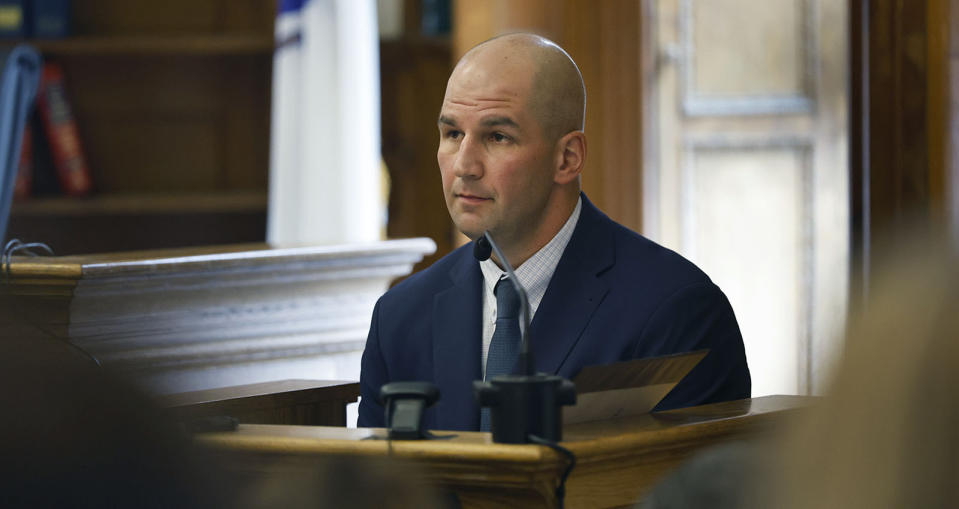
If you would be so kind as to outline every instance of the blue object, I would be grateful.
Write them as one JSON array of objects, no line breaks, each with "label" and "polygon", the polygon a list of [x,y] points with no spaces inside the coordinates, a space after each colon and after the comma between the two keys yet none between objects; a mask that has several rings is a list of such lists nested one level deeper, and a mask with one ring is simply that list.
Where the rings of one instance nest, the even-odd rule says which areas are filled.
[{"label": "blue object", "polygon": [[297,12],[301,11],[308,0],[280,0],[278,7],[278,14],[282,14],[292,12]]},{"label": "blue object", "polygon": [[63,38],[71,35],[71,17],[70,0],[33,0],[31,15],[32,20],[31,24],[32,36],[38,38]]},{"label": "blue object", "polygon": [[42,62],[39,52],[29,45],[18,45],[6,55],[0,55],[3,62],[0,78],[0,243],[5,241],[19,159],[24,127],[36,97],[42,66]]},{"label": "blue object", "polygon": [[449,35],[451,28],[451,9],[450,0],[422,0],[421,29],[423,35],[436,37]]},{"label": "blue object", "polygon": [[29,6],[26,0],[0,0],[0,38],[23,38],[28,36],[28,25],[27,21],[29,17],[28,8]]}]

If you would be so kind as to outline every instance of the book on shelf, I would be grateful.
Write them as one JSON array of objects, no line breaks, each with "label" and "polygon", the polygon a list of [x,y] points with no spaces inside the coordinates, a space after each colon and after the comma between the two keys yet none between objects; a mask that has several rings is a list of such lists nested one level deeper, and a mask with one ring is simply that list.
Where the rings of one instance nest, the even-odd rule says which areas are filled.
[{"label": "book on shelf", "polygon": [[89,194],[93,187],[91,172],[87,163],[74,115],[66,94],[63,69],[57,62],[46,62],[44,66],[39,93],[37,99],[37,105],[62,193],[69,196],[81,196]]},{"label": "book on shelf", "polygon": [[28,23],[28,4],[27,0],[0,0],[0,38],[5,39],[10,39],[23,38],[29,36]]},{"label": "book on shelf", "polygon": [[33,136],[29,120],[24,127],[21,144],[21,151],[19,161],[17,174],[14,186],[14,199],[24,199],[32,195],[34,165],[33,148]]},{"label": "book on shelf", "polygon": [[52,39],[63,38],[71,35],[71,0],[0,0],[0,39],[22,39],[30,37],[42,39]]},{"label": "book on shelf", "polygon": [[44,131],[39,111],[35,108],[27,127],[31,130],[32,144],[32,162],[33,172],[32,177],[31,196],[40,197],[58,196],[62,195],[57,178],[50,147]]},{"label": "book on shelf", "polygon": [[71,35],[71,17],[70,0],[33,0],[29,10],[31,19],[30,27],[32,37],[49,39],[62,38]]}]

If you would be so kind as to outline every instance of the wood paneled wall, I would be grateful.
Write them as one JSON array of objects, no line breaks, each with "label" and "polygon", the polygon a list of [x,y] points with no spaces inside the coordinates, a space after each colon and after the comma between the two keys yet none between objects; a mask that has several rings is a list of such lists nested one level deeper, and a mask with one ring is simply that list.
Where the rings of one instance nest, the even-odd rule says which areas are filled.
[{"label": "wood paneled wall", "polygon": [[74,28],[78,34],[121,35],[135,34],[140,35],[179,35],[185,33],[232,33],[237,34],[260,33],[272,34],[277,2],[273,0],[168,0],[162,2],[132,2],[128,0],[71,0]]},{"label": "wood paneled wall", "polygon": [[64,68],[66,88],[95,187],[94,196],[84,199],[63,198],[56,190],[51,163],[39,140],[35,164],[46,185],[40,185],[41,178],[34,179],[36,197],[13,205],[9,236],[48,243],[59,254],[70,254],[236,242],[263,242],[265,236],[270,134],[271,85],[275,0],[172,0],[161,2],[131,2],[127,0],[72,0],[73,36],[60,40],[33,40],[47,61],[58,61]]},{"label": "wood paneled wall", "polygon": [[384,42],[380,44],[382,143],[382,154],[390,174],[391,185],[387,234],[389,238],[430,236],[437,244],[436,254],[426,258],[415,267],[418,271],[453,249],[453,225],[445,204],[436,157],[436,152],[439,138],[436,123],[451,65],[450,46],[444,41],[410,37],[404,39]]},{"label": "wood paneled wall", "polygon": [[920,0],[907,2],[892,0],[851,0],[851,110],[850,123],[852,228],[854,261],[852,298],[856,300],[864,295],[873,276],[872,260],[880,253],[875,252],[878,238],[894,239],[916,224],[942,220],[951,191],[947,187],[948,152],[956,148],[949,145],[948,130],[951,106],[948,65],[949,39],[949,0]]},{"label": "wood paneled wall", "polygon": [[[144,52],[103,52],[54,55],[64,66],[72,100],[99,193],[136,193],[209,192],[243,189],[265,191],[267,186],[272,62],[271,46],[275,8],[271,0],[173,0],[162,2],[130,2],[126,0],[74,0],[73,7],[75,32],[78,37],[130,37],[138,43],[158,41],[157,47]],[[267,40],[263,51],[220,52],[203,47],[205,36]],[[181,49],[163,50],[160,41],[176,41],[185,36],[198,38],[197,49],[180,42]]]},{"label": "wood paneled wall", "polygon": [[947,139],[947,160],[946,173],[943,184],[945,189],[947,210],[954,234],[959,235],[959,0],[949,0],[949,13],[947,17],[949,21],[948,30],[949,47],[948,86],[949,95],[948,99],[950,106],[948,124],[949,135]]},{"label": "wood paneled wall", "polygon": [[572,0],[461,0],[454,3],[453,58],[457,59],[471,47],[493,36],[516,31],[529,31],[548,37],[564,47],[578,64],[583,74],[587,90],[587,115],[586,128],[588,152],[583,179],[584,190],[594,202],[614,219],[635,230],[640,230],[642,223],[642,96],[643,74],[641,55],[641,2],[634,0],[606,0],[599,2]]}]

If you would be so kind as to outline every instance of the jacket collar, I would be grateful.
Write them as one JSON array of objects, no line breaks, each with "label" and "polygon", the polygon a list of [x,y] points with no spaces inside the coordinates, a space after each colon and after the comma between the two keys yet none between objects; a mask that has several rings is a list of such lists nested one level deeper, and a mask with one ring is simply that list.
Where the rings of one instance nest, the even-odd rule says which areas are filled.
[{"label": "jacket collar", "polygon": [[452,286],[434,295],[432,319],[432,334],[434,377],[437,385],[444,388],[436,410],[437,420],[436,429],[479,429],[479,409],[472,391],[472,382],[481,378],[482,285],[483,279],[478,263],[472,254],[472,243],[459,249],[458,259],[449,273]]},{"label": "jacket collar", "polygon": [[531,348],[537,370],[551,374],[559,373],[567,356],[580,339],[594,312],[609,290],[609,285],[597,276],[615,264],[615,249],[612,231],[612,221],[594,206],[583,193],[583,206],[580,217],[571,239],[551,279],[545,295],[530,327]]}]

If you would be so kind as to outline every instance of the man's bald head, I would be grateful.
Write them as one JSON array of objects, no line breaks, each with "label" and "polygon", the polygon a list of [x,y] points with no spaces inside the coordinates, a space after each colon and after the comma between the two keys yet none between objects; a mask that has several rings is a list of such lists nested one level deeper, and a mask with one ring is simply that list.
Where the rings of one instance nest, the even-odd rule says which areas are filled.
[{"label": "man's bald head", "polygon": [[457,75],[458,71],[475,66],[484,66],[491,72],[498,70],[502,72],[529,72],[531,80],[528,106],[532,114],[539,120],[547,139],[555,141],[567,133],[584,130],[586,93],[582,75],[572,58],[558,45],[546,38],[531,34],[518,33],[499,36],[475,46],[462,57],[451,75],[451,82]]},{"label": "man's bald head", "polygon": [[440,140],[436,155],[448,208],[456,227],[474,240],[486,231],[496,235],[508,259],[519,265],[549,242],[567,221],[579,201],[581,175],[586,155],[586,136],[583,131],[585,92],[581,76],[575,64],[562,49],[544,38],[527,34],[513,34],[492,39],[471,50],[460,60],[449,79],[438,121]]}]

